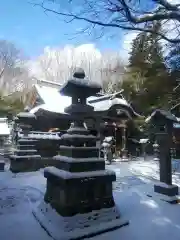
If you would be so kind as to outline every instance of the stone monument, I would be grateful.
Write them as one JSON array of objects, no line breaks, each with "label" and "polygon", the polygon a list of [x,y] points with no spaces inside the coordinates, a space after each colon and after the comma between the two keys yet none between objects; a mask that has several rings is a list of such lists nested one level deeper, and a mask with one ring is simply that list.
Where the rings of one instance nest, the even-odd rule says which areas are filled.
[{"label": "stone monument", "polygon": [[22,112],[17,115],[17,121],[19,125],[22,130],[21,138],[18,141],[17,145],[17,149],[15,149],[13,154],[9,157],[11,161],[10,170],[15,173],[23,171],[31,171],[32,167],[37,159],[40,159],[41,156],[37,154],[37,150],[34,149],[36,140],[29,139],[28,135],[30,130],[32,126],[32,124],[35,119],[35,115],[31,113],[26,112]]},{"label": "stone monument", "polygon": [[171,140],[168,133],[165,130],[164,132],[160,132],[156,134],[157,144],[158,142],[159,148],[159,156],[160,176],[160,182],[154,185],[154,192],[160,194],[160,198],[170,203],[177,203],[178,187],[179,186],[173,185],[172,184],[172,170],[171,155],[170,151],[171,147]]},{"label": "stone monument", "polygon": [[44,171],[44,175],[47,180],[47,187],[44,199],[37,208],[33,210],[34,215],[39,222],[53,238],[58,240],[73,239],[81,239],[85,237],[89,237],[95,235],[121,227],[129,223],[122,220],[119,211],[116,206],[113,198],[112,187],[112,182],[116,180],[115,173],[105,169],[105,163],[104,159],[99,158],[99,150],[96,146],[96,137],[90,134],[85,127],[83,118],[94,115],[93,107],[86,104],[87,97],[94,95],[99,92],[101,88],[99,85],[90,83],[85,78],[84,70],[80,69],[74,73],[73,78],[66,83],[60,90],[61,94],[72,97],[72,104],[65,111],[73,116],[74,122],[65,134],[61,136],[62,142],[58,156],[54,157],[60,163],[58,168],[54,167],[47,167]]}]

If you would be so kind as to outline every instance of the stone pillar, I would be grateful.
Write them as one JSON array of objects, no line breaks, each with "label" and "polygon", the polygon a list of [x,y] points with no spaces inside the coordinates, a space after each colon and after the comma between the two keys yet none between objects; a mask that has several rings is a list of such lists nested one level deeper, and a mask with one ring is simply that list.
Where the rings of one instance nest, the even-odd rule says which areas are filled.
[{"label": "stone pillar", "polygon": [[160,182],[154,185],[154,191],[162,195],[161,198],[166,201],[172,203],[176,203],[177,201],[176,195],[178,195],[178,186],[174,185],[172,185],[172,168],[170,152],[171,140],[167,132],[157,133],[157,142],[159,145],[159,156],[160,176]]}]

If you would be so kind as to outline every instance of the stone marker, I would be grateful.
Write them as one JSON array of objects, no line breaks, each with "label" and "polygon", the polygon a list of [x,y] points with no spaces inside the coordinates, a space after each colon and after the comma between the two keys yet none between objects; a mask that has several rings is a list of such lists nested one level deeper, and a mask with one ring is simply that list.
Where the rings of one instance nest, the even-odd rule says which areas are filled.
[{"label": "stone marker", "polygon": [[99,92],[101,88],[99,85],[93,84],[84,79],[85,75],[84,71],[80,69],[74,73],[74,78],[66,83],[61,90],[61,94],[72,97],[72,105],[66,108],[66,112],[74,116],[74,122],[65,134],[61,136],[63,145],[60,146],[60,154],[54,158],[61,163],[58,168],[52,167],[45,168],[44,175],[47,180],[47,186],[44,199],[34,212],[35,217],[39,222],[53,238],[58,240],[73,239],[80,239],[98,234],[115,229],[128,224],[128,222],[121,219],[119,211],[116,207],[113,197],[112,188],[112,182],[116,180],[115,173],[105,169],[105,163],[104,159],[99,158],[99,150],[96,146],[96,137],[89,134],[89,131],[85,128],[83,118],[89,116],[93,116],[93,107],[86,104],[87,97],[94,95]]},{"label": "stone marker", "polygon": [[172,185],[172,170],[171,157],[170,148],[171,144],[171,140],[167,132],[160,132],[156,135],[157,137],[157,142],[159,146],[159,154],[160,174],[160,182],[154,185],[154,191],[157,193],[162,194],[161,198],[166,201],[172,203],[176,203],[177,201],[178,190],[178,186],[174,185]]}]

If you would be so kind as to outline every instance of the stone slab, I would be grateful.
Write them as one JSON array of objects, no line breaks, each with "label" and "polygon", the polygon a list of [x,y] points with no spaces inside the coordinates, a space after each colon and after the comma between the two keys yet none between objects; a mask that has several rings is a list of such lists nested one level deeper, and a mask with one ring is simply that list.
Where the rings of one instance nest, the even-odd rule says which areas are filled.
[{"label": "stone slab", "polygon": [[129,224],[130,223],[126,220],[119,218],[119,213],[116,208],[116,207],[108,209],[103,209],[89,213],[85,214],[78,214],[74,216],[70,217],[63,217],[58,214],[55,210],[51,208],[51,206],[43,201],[39,206],[33,209],[33,214],[37,220],[40,224],[54,240],[63,240],[82,239],[95,236],[100,234],[120,228]]},{"label": "stone slab", "polygon": [[161,194],[171,197],[178,195],[178,186],[174,185],[169,185],[161,182],[154,185],[154,191]]}]

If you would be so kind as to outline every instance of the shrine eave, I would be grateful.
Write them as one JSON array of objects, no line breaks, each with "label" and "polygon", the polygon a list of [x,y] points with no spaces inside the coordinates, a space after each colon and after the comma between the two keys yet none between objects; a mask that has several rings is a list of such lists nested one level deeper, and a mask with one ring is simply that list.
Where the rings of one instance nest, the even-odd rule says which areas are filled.
[{"label": "shrine eave", "polygon": [[173,114],[169,111],[166,111],[162,109],[156,109],[156,110],[152,112],[150,116],[145,119],[145,122],[148,123],[152,121],[154,119],[159,115],[163,116],[168,120],[174,122],[179,122],[179,119]]}]

